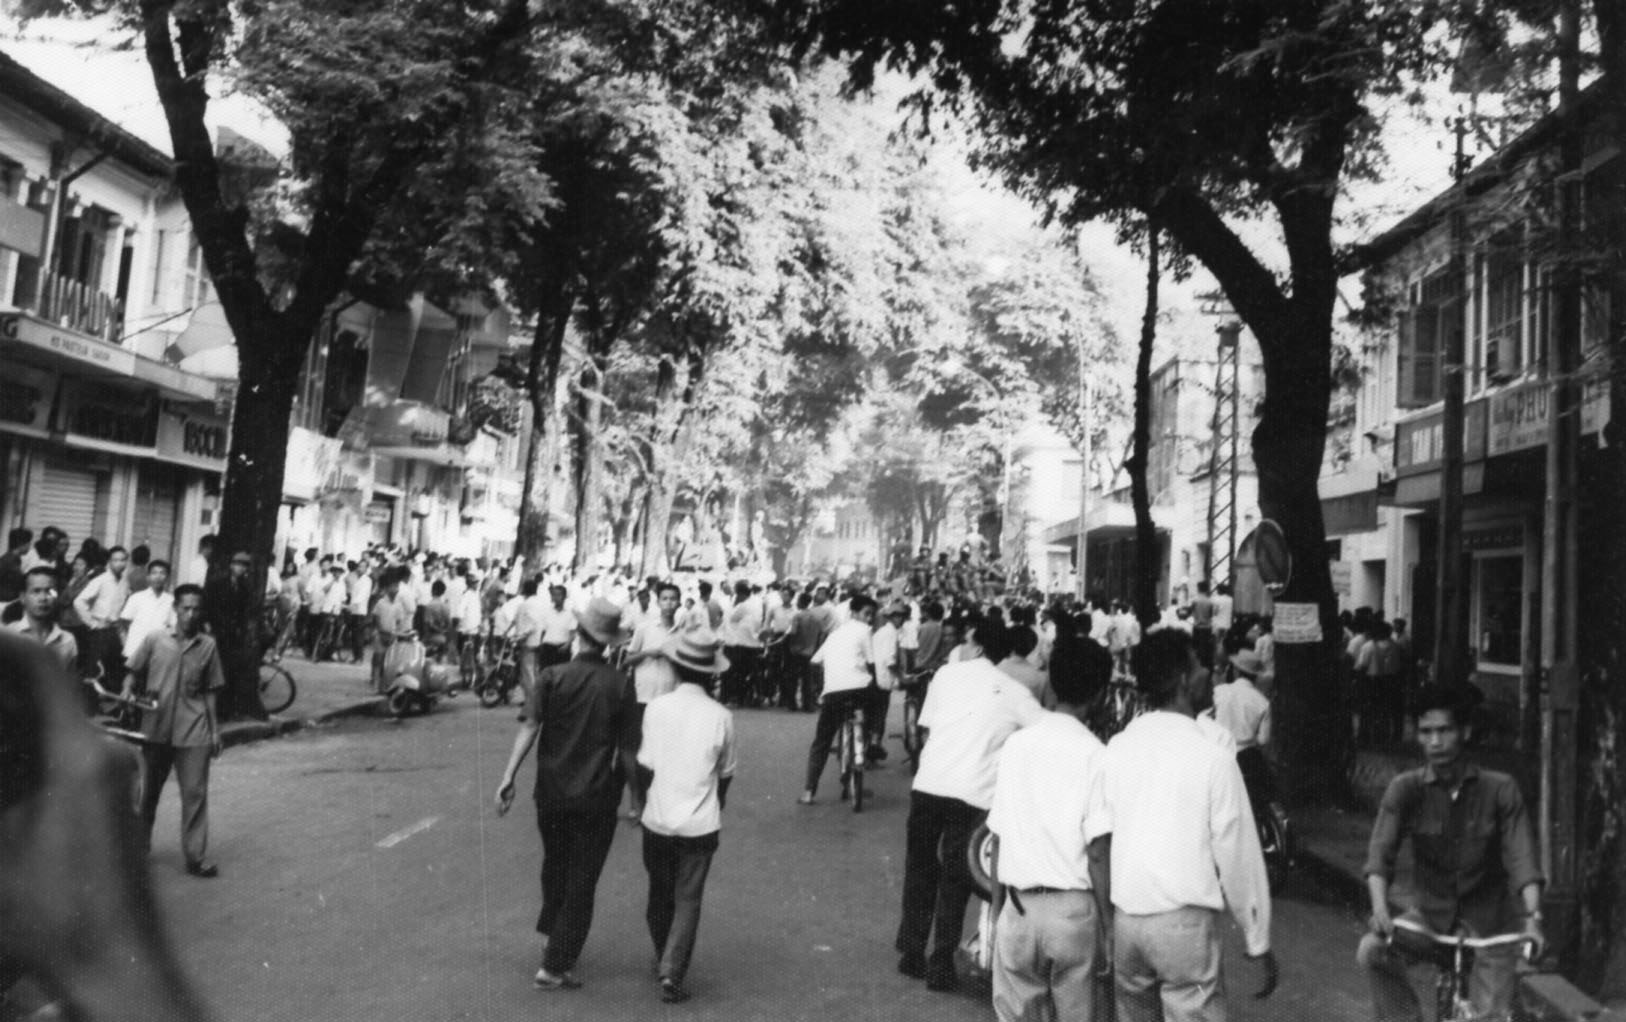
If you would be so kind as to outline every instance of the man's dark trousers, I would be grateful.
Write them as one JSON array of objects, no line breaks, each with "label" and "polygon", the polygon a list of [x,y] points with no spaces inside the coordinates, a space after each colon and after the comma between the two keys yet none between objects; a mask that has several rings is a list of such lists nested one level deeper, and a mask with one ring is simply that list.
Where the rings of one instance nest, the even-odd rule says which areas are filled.
[{"label": "man's dark trousers", "polygon": [[660,977],[681,985],[686,974],[696,938],[704,887],[713,856],[718,846],[718,832],[692,837],[661,835],[645,829],[643,833],[643,861],[649,880],[646,920],[659,960]]},{"label": "man's dark trousers", "polygon": [[823,698],[807,762],[805,790],[815,792],[832,748],[851,707],[857,706],[868,711],[870,703],[869,689],[852,689],[831,693]]},{"label": "man's dark trousers", "polygon": [[586,940],[593,916],[596,887],[611,845],[616,826],[616,813],[614,805],[588,810],[538,809],[537,817],[543,852],[541,873],[542,905],[536,929],[548,939],[542,967],[556,975],[573,969]]},{"label": "man's dark trousers", "polygon": [[928,979],[954,977],[954,954],[962,936],[964,916],[974,885],[967,861],[967,850],[972,833],[986,818],[988,812],[957,799],[913,791],[907,824],[906,855],[901,919],[894,947],[908,958],[925,957],[929,937],[932,941],[928,964]]},{"label": "man's dark trousers", "polygon": [[163,787],[172,771],[176,774],[181,802],[182,847],[186,862],[191,865],[203,865],[207,854],[208,824],[207,799],[211,757],[210,746],[173,746],[166,744],[153,743],[142,746],[143,772],[141,816],[149,846]]}]

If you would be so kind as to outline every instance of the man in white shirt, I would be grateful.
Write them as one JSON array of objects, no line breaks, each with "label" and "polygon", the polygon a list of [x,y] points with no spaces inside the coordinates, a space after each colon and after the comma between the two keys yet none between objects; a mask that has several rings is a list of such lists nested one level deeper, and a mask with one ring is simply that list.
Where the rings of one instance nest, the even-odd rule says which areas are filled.
[{"label": "man in white shirt", "polygon": [[793,603],[794,593],[777,582],[770,585],[765,600],[767,607],[764,634],[764,655],[767,660],[767,669],[776,686],[777,703],[781,709],[795,710],[797,689],[801,674],[793,668],[793,662],[789,655],[789,639],[796,613]]},{"label": "man in white shirt", "polygon": [[369,570],[369,562],[365,559],[360,562],[349,562],[349,600],[345,612],[353,645],[353,653],[356,663],[361,661],[367,633],[366,624],[368,620],[375,580]]},{"label": "man in white shirt", "polygon": [[[657,957],[663,1002],[676,1004],[690,998],[684,982],[695,940],[704,888],[712,858],[718,846],[722,810],[738,762],[732,714],[707,693],[711,682],[727,665],[709,628],[670,635],[660,657],[674,672],[676,688],[650,701],[643,716],[643,735],[637,758],[641,782],[648,794],[642,811],[643,859],[650,881],[646,917]],[[660,598],[675,611],[678,594],[674,586]]]},{"label": "man in white shirt", "polygon": [[1104,799],[1111,834],[1111,898],[1114,909],[1114,959],[1118,1017],[1139,1020],[1166,1017],[1221,1022],[1226,1016],[1221,960],[1221,911],[1228,908],[1241,930],[1248,957],[1261,963],[1264,978],[1257,996],[1268,996],[1275,988],[1279,970],[1270,946],[1271,906],[1265,867],[1241,774],[1232,753],[1205,735],[1194,719],[1212,703],[1212,681],[1196,656],[1191,637],[1167,628],[1148,634],[1140,649],[1138,682],[1152,709],[1136,718],[1107,746]]},{"label": "man in white shirt", "polygon": [[[664,651],[668,641],[676,632],[676,616],[681,597],[679,588],[670,582],[657,585],[656,611],[645,618],[633,635],[626,648],[624,667],[632,672],[637,704],[633,711],[635,722],[640,722],[647,705],[655,699],[672,691],[677,686],[677,676]],[[635,782],[629,793],[630,805],[629,815],[636,820],[645,806],[643,784]]]},{"label": "man in white shirt", "polygon": [[987,824],[997,839],[993,878],[1007,893],[998,921],[993,968],[993,1005],[999,1022],[1019,1022],[1041,1018],[1092,1022],[1096,1013],[1094,971],[1106,948],[1106,928],[1110,921],[1109,847],[1102,785],[1105,747],[1082,723],[1090,687],[1077,672],[1061,672],[1054,687],[1058,709],[1010,736],[999,753],[997,779]]},{"label": "man in white shirt", "polygon": [[127,661],[132,657],[144,638],[151,632],[172,630],[174,626],[173,595],[168,588],[170,565],[166,560],[154,559],[147,566],[147,587],[127,598],[121,614],[126,630],[122,654]]},{"label": "man in white shirt", "polygon": [[1271,774],[1267,756],[1272,724],[1270,700],[1257,688],[1256,681],[1263,664],[1255,651],[1243,649],[1230,658],[1234,680],[1215,686],[1213,696],[1214,719],[1232,736],[1236,744],[1237,759],[1250,799],[1250,804],[1256,813],[1265,810],[1272,797]]},{"label": "man in white shirt", "polygon": [[824,685],[815,732],[809,751],[804,791],[797,801],[808,806],[814,802],[817,787],[834,740],[851,709],[856,706],[868,710],[870,700],[869,689],[873,684],[871,631],[877,608],[874,600],[864,596],[854,597],[850,610],[851,618],[832,631],[813,656],[813,663],[823,668]]},{"label": "man in white shirt", "polygon": [[571,658],[573,641],[576,629],[576,614],[566,607],[567,589],[561,585],[551,585],[548,590],[549,603],[534,612],[531,634],[526,645],[537,649],[537,670],[568,662]]},{"label": "man in white shirt", "polygon": [[894,601],[885,608],[882,622],[872,635],[872,659],[875,669],[876,689],[873,694],[871,706],[866,710],[866,720],[869,737],[868,758],[877,762],[885,761],[887,754],[883,745],[892,692],[902,683],[901,624],[908,619],[908,607],[900,601]]},{"label": "man in white shirt", "polygon": [[752,593],[750,584],[742,579],[734,587],[735,602],[726,612],[722,637],[724,654],[730,664],[729,670],[722,676],[720,698],[725,705],[757,705],[764,694],[752,690],[762,653],[761,635],[766,625],[766,611],[762,600]]},{"label": "man in white shirt", "polygon": [[905,975],[925,979],[929,990],[947,992],[959,986],[953,963],[973,885],[965,855],[971,835],[986,817],[994,792],[998,754],[1006,739],[1019,728],[1038,720],[1044,712],[1028,690],[994,666],[1009,655],[1009,633],[997,623],[978,621],[972,628],[967,659],[942,667],[931,681],[918,721],[925,738],[913,784],[908,822],[901,918],[894,947],[901,953],[898,970]]},{"label": "man in white shirt", "polygon": [[87,651],[90,660],[101,665],[105,679],[123,679],[123,640],[120,630],[122,609],[129,595],[129,585],[125,575],[128,562],[128,551],[122,546],[114,546],[109,550],[104,570],[90,579],[72,603],[88,633]]}]

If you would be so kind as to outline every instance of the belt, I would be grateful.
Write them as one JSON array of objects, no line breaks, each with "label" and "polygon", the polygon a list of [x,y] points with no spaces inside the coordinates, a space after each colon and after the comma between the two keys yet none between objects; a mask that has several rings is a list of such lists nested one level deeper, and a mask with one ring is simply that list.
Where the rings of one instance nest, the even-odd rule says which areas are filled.
[{"label": "belt", "polygon": [[1060,893],[1088,893],[1088,889],[1076,888],[1061,888],[1042,886],[1038,886],[1026,888],[1016,888],[1007,886],[1005,890],[1007,895],[1018,914],[1025,916],[1026,912],[1021,900],[1022,895],[1030,895]]}]

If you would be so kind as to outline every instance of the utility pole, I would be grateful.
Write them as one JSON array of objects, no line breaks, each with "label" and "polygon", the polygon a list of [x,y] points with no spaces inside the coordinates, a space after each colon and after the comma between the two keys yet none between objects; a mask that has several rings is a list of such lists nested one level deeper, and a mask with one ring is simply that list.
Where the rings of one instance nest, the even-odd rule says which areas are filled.
[{"label": "utility pole", "polygon": [[1456,145],[1452,176],[1459,186],[1449,213],[1450,249],[1448,277],[1450,302],[1437,322],[1444,333],[1443,370],[1442,449],[1436,563],[1435,638],[1434,661],[1436,679],[1451,686],[1467,682],[1462,535],[1466,344],[1464,316],[1468,304],[1465,299],[1469,282],[1466,270],[1466,227],[1465,196],[1460,186],[1468,165],[1464,144],[1468,127],[1465,117],[1459,116],[1454,123]]},{"label": "utility pole", "polygon": [[1583,144],[1579,110],[1579,13],[1577,0],[1564,0],[1558,13],[1560,172],[1557,182],[1558,231],[1554,302],[1557,320],[1547,339],[1548,422],[1541,583],[1541,754],[1539,847],[1542,870],[1548,881],[1544,896],[1553,919],[1548,931],[1561,967],[1572,967],[1577,949],[1576,811],[1579,674],[1577,659],[1577,570],[1578,566],[1576,488],[1580,434],[1578,389],[1575,378],[1580,360],[1580,282],[1578,260]]}]

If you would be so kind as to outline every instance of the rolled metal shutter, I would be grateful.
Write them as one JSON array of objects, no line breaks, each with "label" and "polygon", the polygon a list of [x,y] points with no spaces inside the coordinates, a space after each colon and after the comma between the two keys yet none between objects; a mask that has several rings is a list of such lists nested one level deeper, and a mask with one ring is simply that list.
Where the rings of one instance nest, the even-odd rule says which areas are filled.
[{"label": "rolled metal shutter", "polygon": [[70,539],[70,551],[77,551],[85,538],[92,536],[106,545],[110,538],[94,534],[97,521],[105,521],[105,516],[98,516],[99,476],[97,472],[47,457],[36,460],[25,512],[26,523],[37,535],[45,526],[54,525],[66,532]]},{"label": "rolled metal shutter", "polygon": [[182,488],[178,470],[173,466],[155,462],[146,462],[140,465],[132,530],[128,545],[132,547],[144,543],[150,548],[152,558],[175,563],[177,551],[175,542]]}]

